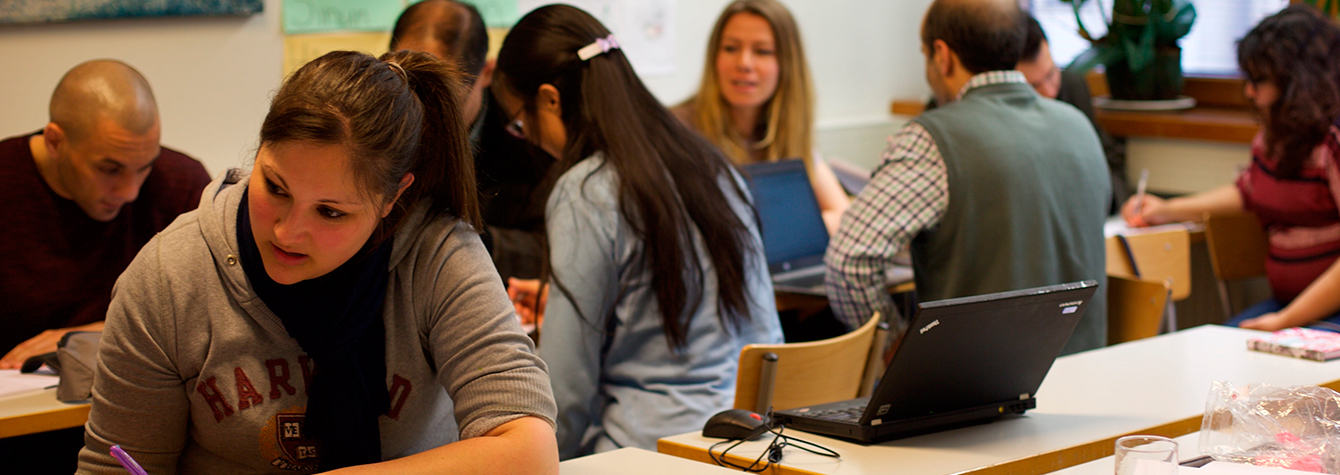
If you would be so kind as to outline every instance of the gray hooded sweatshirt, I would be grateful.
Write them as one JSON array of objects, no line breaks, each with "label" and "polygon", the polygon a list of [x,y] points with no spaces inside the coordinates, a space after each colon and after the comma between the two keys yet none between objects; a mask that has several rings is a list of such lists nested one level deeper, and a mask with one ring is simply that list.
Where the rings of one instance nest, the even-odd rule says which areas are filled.
[{"label": "gray hooded sweatshirt", "polygon": [[[320,455],[303,429],[312,362],[251,288],[239,261],[236,222],[247,173],[232,169],[207,187],[198,210],[182,215],[146,245],[116,283],[102,343],[84,449],[79,454],[79,473],[124,473],[107,449],[118,443],[152,474],[287,473],[315,471]],[[383,459],[392,459],[428,450],[460,439],[478,437],[504,423],[523,416],[537,416],[553,424],[556,408],[545,366],[524,333],[478,234],[467,224],[451,218],[426,219],[422,205],[408,216],[394,238],[384,312],[389,411],[380,418]]]}]

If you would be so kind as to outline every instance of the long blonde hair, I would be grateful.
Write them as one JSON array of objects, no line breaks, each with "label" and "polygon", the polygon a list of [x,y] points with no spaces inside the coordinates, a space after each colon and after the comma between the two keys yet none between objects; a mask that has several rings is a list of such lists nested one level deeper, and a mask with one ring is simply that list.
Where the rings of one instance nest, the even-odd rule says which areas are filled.
[{"label": "long blonde hair", "polygon": [[[813,93],[810,74],[797,25],[789,10],[777,0],[736,0],[727,6],[718,19],[711,33],[703,74],[698,93],[683,104],[688,107],[690,124],[721,149],[737,164],[746,164],[754,161],[755,152],[761,152],[762,160],[772,162],[784,158],[801,157],[809,168],[812,162]],[[766,132],[760,140],[742,136],[733,126],[729,116],[730,105],[722,97],[716,63],[724,27],[731,18],[740,13],[750,13],[762,17],[770,24],[774,37],[779,70],[778,86],[772,98],[764,104],[760,119],[765,121]],[[751,144],[748,150],[740,144]]]}]

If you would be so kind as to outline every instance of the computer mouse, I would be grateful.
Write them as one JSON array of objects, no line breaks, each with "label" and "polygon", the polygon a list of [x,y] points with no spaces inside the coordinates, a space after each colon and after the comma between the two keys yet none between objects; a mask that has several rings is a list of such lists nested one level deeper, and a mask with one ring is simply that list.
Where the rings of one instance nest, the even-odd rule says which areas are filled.
[{"label": "computer mouse", "polygon": [[709,418],[703,429],[702,435],[706,437],[739,440],[737,439],[751,440],[757,437],[767,430],[768,426],[763,416],[747,410],[739,409],[730,409],[718,413]]}]

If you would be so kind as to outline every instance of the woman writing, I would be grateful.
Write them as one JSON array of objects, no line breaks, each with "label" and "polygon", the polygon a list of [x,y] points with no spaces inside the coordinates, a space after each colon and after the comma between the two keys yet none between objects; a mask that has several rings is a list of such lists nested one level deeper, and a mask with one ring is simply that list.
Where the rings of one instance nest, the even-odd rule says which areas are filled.
[{"label": "woman writing", "polygon": [[830,233],[835,232],[842,214],[849,205],[849,199],[833,171],[814,151],[812,140],[813,90],[798,27],[790,12],[777,0],[737,0],[726,7],[714,26],[709,43],[703,75],[698,93],[672,110],[676,115],[719,147],[738,165],[787,159],[802,159],[806,164],[814,191]]},{"label": "woman writing", "polygon": [[1266,269],[1274,297],[1245,311],[1228,322],[1244,328],[1272,331],[1321,321],[1340,323],[1340,265],[1336,264],[1340,249],[1340,104],[1340,72],[1334,60],[1340,57],[1340,29],[1306,5],[1296,4],[1264,20],[1238,43],[1239,64],[1247,79],[1244,92],[1264,124],[1252,147],[1252,165],[1239,176],[1235,184],[1190,196],[1165,200],[1152,197],[1134,197],[1123,206],[1123,215],[1129,224],[1138,226],[1201,220],[1204,213],[1223,213],[1247,210],[1256,215],[1268,233],[1269,247]]},{"label": "woman writing", "polygon": [[290,76],[275,96],[263,126],[252,172],[230,171],[209,186],[198,210],[184,215],[149,243],[118,281],[107,320],[80,473],[104,473],[117,466],[107,449],[118,444],[152,473],[370,472],[399,473],[558,473],[552,424],[556,412],[543,363],[534,355],[475,230],[479,219],[465,129],[456,93],[462,75],[426,54],[390,52],[380,60],[362,53],[334,52],[312,61]]},{"label": "woman writing", "polygon": [[[607,29],[587,13],[567,5],[549,5],[529,13],[509,32],[499,54],[493,91],[513,119],[509,128],[555,157],[562,173],[549,196],[546,213],[551,291],[546,306],[539,351],[550,370],[561,415],[558,422],[560,457],[567,458],[629,446],[654,450],[657,438],[701,428],[709,416],[732,405],[738,353],[745,343],[782,341],[756,220],[741,178],[717,149],[675,119],[643,86]],[[511,288],[519,305],[529,305],[531,298]]]}]

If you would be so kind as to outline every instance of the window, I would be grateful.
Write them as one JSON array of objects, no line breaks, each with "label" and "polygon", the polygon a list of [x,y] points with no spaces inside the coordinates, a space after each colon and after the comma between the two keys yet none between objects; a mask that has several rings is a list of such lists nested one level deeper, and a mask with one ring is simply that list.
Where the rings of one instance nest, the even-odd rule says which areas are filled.
[{"label": "window", "polygon": [[[1201,0],[1193,2],[1197,9],[1197,18],[1189,34],[1180,40],[1183,69],[1187,74],[1238,75],[1236,52],[1237,41],[1264,18],[1286,7],[1289,0]],[[1065,65],[1091,46],[1089,42],[1080,37],[1071,4],[1056,0],[1024,0],[1025,6],[1029,8],[1047,33],[1052,54],[1058,65]],[[1106,34],[1106,27],[1095,4],[1101,3],[1105,12],[1111,13],[1112,0],[1086,3],[1081,10],[1081,17],[1092,35],[1099,38]]]}]

